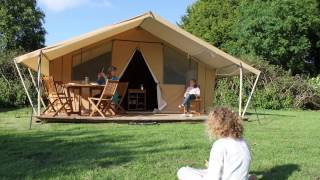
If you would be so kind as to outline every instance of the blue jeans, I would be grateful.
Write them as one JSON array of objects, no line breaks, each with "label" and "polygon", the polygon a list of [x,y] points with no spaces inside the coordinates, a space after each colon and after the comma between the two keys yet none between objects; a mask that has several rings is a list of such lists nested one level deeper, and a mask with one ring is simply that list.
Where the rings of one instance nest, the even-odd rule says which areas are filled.
[{"label": "blue jeans", "polygon": [[187,95],[184,99],[182,104],[186,107],[187,112],[189,112],[190,108],[190,104],[191,100],[197,99],[195,98],[197,97],[193,94],[188,94],[190,95]]}]

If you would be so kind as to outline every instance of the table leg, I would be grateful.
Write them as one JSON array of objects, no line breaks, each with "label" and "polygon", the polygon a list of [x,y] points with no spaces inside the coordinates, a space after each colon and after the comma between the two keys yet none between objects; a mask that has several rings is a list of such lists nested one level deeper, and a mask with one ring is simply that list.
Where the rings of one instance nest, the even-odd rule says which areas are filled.
[{"label": "table leg", "polygon": [[82,88],[77,89],[79,90],[79,114],[81,117],[82,111],[81,113],[82,103]]},{"label": "table leg", "polygon": [[[92,93],[93,89],[91,88],[89,88],[89,97],[92,97]],[[91,103],[89,101],[89,111],[91,114]]]},{"label": "table leg", "polygon": [[[75,113],[74,112],[74,108],[72,100],[69,104],[69,105],[71,109],[71,114]],[[66,89],[67,91],[67,95],[69,99],[70,97],[71,101],[72,99],[70,92],[70,88],[68,87]]]}]

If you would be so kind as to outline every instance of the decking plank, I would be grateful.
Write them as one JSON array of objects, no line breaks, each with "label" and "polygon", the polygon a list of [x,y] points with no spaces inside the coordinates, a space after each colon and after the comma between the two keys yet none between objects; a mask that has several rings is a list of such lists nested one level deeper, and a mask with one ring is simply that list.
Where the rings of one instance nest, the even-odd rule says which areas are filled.
[{"label": "decking plank", "polygon": [[129,114],[127,115],[119,115],[111,117],[101,117],[79,116],[75,115],[69,116],[56,116],[54,117],[50,115],[47,115],[35,116],[36,118],[46,122],[56,122],[77,123],[120,123],[141,122],[157,122],[161,123],[178,122],[202,122],[206,120],[207,119],[207,115],[203,115],[190,117],[181,116],[181,114]]}]

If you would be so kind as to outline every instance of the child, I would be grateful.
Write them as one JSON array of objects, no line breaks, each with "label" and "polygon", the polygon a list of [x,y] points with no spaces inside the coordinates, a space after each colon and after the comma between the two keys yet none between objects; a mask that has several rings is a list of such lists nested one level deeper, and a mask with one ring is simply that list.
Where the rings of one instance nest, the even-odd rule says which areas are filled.
[{"label": "child", "polygon": [[116,76],[117,68],[114,66],[110,66],[108,69],[108,71],[107,78],[111,80],[118,80],[120,79]]},{"label": "child", "polygon": [[[110,66],[108,69],[107,78],[110,80],[116,81],[120,79],[116,76],[117,72],[117,68],[114,66]],[[119,104],[120,98],[120,96],[117,90],[112,98],[112,102],[115,104]]]},{"label": "child", "polygon": [[195,79],[191,79],[189,82],[189,87],[187,88],[185,93],[184,94],[184,99],[182,104],[178,106],[180,107],[178,108],[184,108],[184,114],[189,113],[190,109],[190,104],[191,100],[193,100],[200,96],[200,89],[197,84],[197,81]]},{"label": "child", "polygon": [[236,113],[231,110],[227,108],[215,108],[209,115],[207,122],[208,132],[209,136],[215,136],[218,140],[215,141],[213,145],[210,153],[210,157],[208,165],[208,169],[196,169],[189,167],[184,167],[180,168],[177,174],[179,180],[247,180],[250,164],[251,158],[249,149],[247,144],[243,138],[242,139],[243,131],[242,120]]}]

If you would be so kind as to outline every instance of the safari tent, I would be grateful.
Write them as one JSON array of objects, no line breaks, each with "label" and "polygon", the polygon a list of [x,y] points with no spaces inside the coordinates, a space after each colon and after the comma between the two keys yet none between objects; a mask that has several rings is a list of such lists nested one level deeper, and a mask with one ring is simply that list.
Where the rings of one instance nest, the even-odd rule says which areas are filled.
[{"label": "safari tent", "polygon": [[[106,69],[111,65],[118,68],[117,74],[121,81],[126,81],[131,82],[129,86],[136,87],[142,84],[149,89],[148,100],[148,110],[157,109],[161,112],[170,113],[178,112],[178,106],[182,101],[186,83],[191,78],[197,79],[201,90],[201,108],[203,112],[207,111],[209,107],[213,105],[214,99],[214,88],[216,79],[222,77],[239,75],[241,84],[243,73],[252,73],[257,75],[257,82],[260,71],[191,34],[175,25],[170,23],[152,12],[149,12],[144,14],[79,36],[23,55],[15,58],[14,62],[20,74],[18,65],[21,64],[38,73],[38,82],[33,78],[35,87],[41,87],[40,76],[45,75],[53,76],[55,80],[62,81],[66,83],[83,81],[84,77],[89,77],[90,81],[95,81],[97,73],[103,68]],[[41,88],[37,88],[38,94],[38,107],[41,107]],[[240,92],[239,112],[241,113],[243,108],[241,99],[241,90]],[[37,106],[30,99],[30,102],[33,107]],[[22,83],[24,83],[23,75],[21,77]],[[254,86],[251,93],[253,93]]]}]

